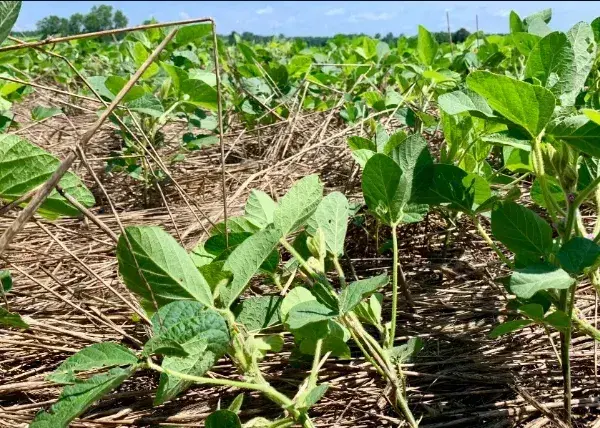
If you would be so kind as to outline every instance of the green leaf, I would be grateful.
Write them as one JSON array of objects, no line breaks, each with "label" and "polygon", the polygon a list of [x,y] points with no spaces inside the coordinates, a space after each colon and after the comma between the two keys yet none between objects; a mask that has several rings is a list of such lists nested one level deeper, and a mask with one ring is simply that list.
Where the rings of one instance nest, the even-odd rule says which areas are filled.
[{"label": "green leaf", "polygon": [[4,42],[9,35],[14,25],[18,18],[21,7],[22,1],[0,1],[0,43]]},{"label": "green leaf", "polygon": [[153,337],[144,345],[141,357],[144,358],[154,355],[172,356],[185,357],[189,355],[182,346],[171,338],[160,336]]},{"label": "green leaf", "polygon": [[475,71],[467,76],[467,86],[484,97],[492,108],[508,119],[526,129],[533,138],[537,137],[549,121],[554,112],[555,98],[553,94],[545,88],[519,81],[507,76],[497,75],[487,71]]},{"label": "green leaf", "polygon": [[9,270],[0,270],[0,285],[5,293],[11,290],[13,286],[13,282],[11,274]]},{"label": "green leaf", "polygon": [[510,333],[523,328],[529,325],[533,324],[533,321],[529,319],[519,319],[515,320],[508,321],[497,326],[490,332],[489,337],[492,338],[496,338],[503,335]]},{"label": "green leaf", "polygon": [[417,48],[417,53],[420,60],[424,65],[431,66],[433,63],[439,47],[437,42],[431,33],[423,26],[419,25],[418,27]]},{"label": "green leaf", "polygon": [[350,148],[353,151],[366,149],[377,153],[377,148],[376,144],[372,141],[368,139],[362,137],[356,136],[350,136],[347,141]]},{"label": "green leaf", "polygon": [[[248,219],[248,218],[240,216],[241,217],[232,217],[228,218],[227,223],[227,228],[230,233],[242,233],[244,232],[253,233],[261,229]],[[211,231],[211,235],[224,234],[225,232],[225,224],[226,223],[222,222],[215,225]]]},{"label": "green leaf", "polygon": [[573,237],[567,242],[563,244],[558,253],[557,257],[563,269],[570,273],[575,274],[583,273],[584,269],[594,264],[600,254],[600,246],[593,241],[582,237]]},{"label": "green leaf", "polygon": [[244,325],[248,332],[258,332],[275,324],[281,324],[280,311],[280,307],[284,297],[277,295],[272,296],[255,296],[244,300],[234,308],[233,312],[236,317],[236,322]]},{"label": "green leaf", "polygon": [[283,300],[281,304],[280,311],[282,321],[287,321],[288,316],[291,309],[295,306],[301,303],[309,301],[316,301],[316,297],[307,289],[303,287],[299,286],[290,290]]},{"label": "green leaf", "polygon": [[343,254],[344,250],[344,243],[346,235],[349,215],[349,206],[347,198],[341,192],[332,192],[321,201],[313,215],[307,220],[307,231],[314,236],[319,227],[324,233],[326,247],[329,252],[335,256],[339,256]]},{"label": "green leaf", "polygon": [[[148,59],[150,55],[144,46],[141,42],[136,42],[132,45],[131,52],[132,57],[134,60],[135,64],[138,68]],[[149,79],[158,73],[160,70],[159,66],[155,63],[152,63],[144,72],[142,75],[142,79]]]},{"label": "green leaf", "polygon": [[299,408],[307,410],[317,403],[325,394],[329,386],[329,383],[323,383],[313,387],[309,390],[305,391],[297,400]]},{"label": "green leaf", "polygon": [[578,150],[593,157],[600,157],[600,145],[598,143],[600,136],[600,125],[591,120],[585,115],[575,115],[551,123],[548,128],[547,133],[557,139],[561,140]]},{"label": "green leaf", "polygon": [[273,220],[274,226],[280,233],[280,235],[284,237],[294,232],[304,225],[317,208],[323,197],[323,185],[320,181],[318,175],[313,174],[303,178],[295,183],[289,191],[281,198],[275,211]]},{"label": "green leaf", "polygon": [[528,33],[541,37],[544,37],[552,32],[550,28],[542,19],[538,18],[533,18],[527,26]]},{"label": "green leaf", "polygon": [[[117,258],[119,266],[119,271],[125,284],[129,289],[143,298],[152,302],[155,300],[159,307],[174,300],[195,299],[207,306],[213,306],[212,294],[208,283],[200,273],[187,253],[177,242],[173,237],[158,227],[152,226],[131,226],[125,228],[125,234],[120,235],[117,247]],[[128,247],[127,240],[131,245],[131,253]]]},{"label": "green leaf", "polygon": [[575,54],[571,45],[566,35],[561,32],[552,32],[541,39],[531,52],[526,63],[525,74],[525,78],[535,78],[539,80],[543,86],[550,90],[561,102],[562,105],[572,105],[577,95],[581,88],[574,87],[577,74],[575,62]]},{"label": "green leaf", "polygon": [[[22,138],[14,135],[0,135],[0,198],[6,201],[13,201],[44,184],[52,175],[60,164],[60,160],[51,154]],[[55,190],[53,190],[38,211],[42,215],[53,220],[61,215],[74,217],[81,215],[80,211],[74,207]],[[95,200],[92,194],[75,174],[67,172],[60,181],[59,184],[65,192],[73,197],[84,206],[88,208],[94,206]]]},{"label": "green leaf", "polygon": [[287,68],[289,76],[292,78],[299,78],[303,77],[308,72],[311,67],[312,62],[312,58],[308,56],[302,55],[295,55],[290,61]]},{"label": "green leaf", "polygon": [[183,27],[178,30],[175,40],[176,44],[180,45],[195,41],[207,35],[212,33],[212,25],[209,23],[200,23],[202,24],[188,25]]},{"label": "green leaf", "polygon": [[525,28],[523,22],[519,16],[515,11],[511,11],[509,17],[510,29],[510,33],[517,33],[525,31]]},{"label": "green leaf", "polygon": [[214,412],[207,417],[205,423],[205,428],[241,428],[242,426],[239,418],[236,413],[229,410],[222,409]]},{"label": "green leaf", "polygon": [[418,201],[432,205],[447,205],[448,208],[468,213],[474,212],[478,205],[484,202],[491,197],[491,192],[490,187],[486,180],[475,174],[470,174],[458,167],[448,164],[434,164],[429,169],[432,178],[429,184],[429,188],[419,196]]},{"label": "green leaf", "polygon": [[546,316],[543,321],[547,324],[559,330],[565,330],[571,327],[571,318],[565,313],[559,310],[555,310],[555,311]]},{"label": "green leaf", "polygon": [[345,314],[355,308],[363,299],[384,286],[390,281],[386,273],[381,275],[361,280],[350,283],[341,293],[339,299],[340,314]]},{"label": "green leaf", "polygon": [[511,292],[520,298],[527,299],[531,298],[537,291],[552,289],[568,289],[575,281],[567,272],[562,269],[558,268],[546,263],[539,263],[522,269],[518,269],[511,275],[509,284]]},{"label": "green leaf", "polygon": [[228,409],[236,414],[238,414],[241,410],[244,398],[244,393],[239,393],[235,398],[228,407]]},{"label": "green leaf", "polygon": [[402,175],[402,171],[400,167],[394,160],[387,156],[382,154],[376,154],[369,159],[365,166],[362,178],[362,189],[366,203],[370,210],[384,222],[389,225],[396,224],[402,219],[402,208],[408,201],[410,195],[403,192],[404,189],[400,187],[400,180]]},{"label": "green leaf", "polygon": [[567,37],[571,45],[575,55],[574,62],[576,73],[573,80],[572,97],[572,101],[571,105],[575,103],[575,99],[584,88],[586,80],[590,72],[596,58],[597,50],[597,44],[594,39],[594,33],[592,27],[587,23],[583,22],[579,22],[572,27],[567,33]]},{"label": "green leaf", "polygon": [[[547,184],[548,186],[549,196],[560,205],[564,206],[566,198],[563,190],[558,180],[551,176],[546,176]],[[536,178],[533,183],[530,189],[530,195],[532,200],[539,205],[547,209],[547,205],[545,199],[539,179],[540,178]]]},{"label": "green leaf", "polygon": [[532,14],[526,17],[523,21],[526,26],[530,24],[533,20],[539,19],[543,21],[544,23],[548,24],[550,21],[552,17],[552,9],[548,8]]},{"label": "green leaf", "polygon": [[29,426],[31,428],[67,428],[70,422],[85,412],[92,404],[112,390],[116,388],[128,378],[135,373],[136,369],[134,366],[126,369],[118,368],[111,369],[108,373],[96,375],[86,380],[77,380],[74,384],[65,386],[57,402],[51,406],[49,411],[38,413],[32,422]]},{"label": "green leaf", "polygon": [[537,322],[541,321],[544,317],[544,309],[542,305],[535,303],[528,304],[522,305],[518,308],[518,311],[526,315],[530,318]]},{"label": "green leaf", "polygon": [[[124,88],[128,81],[122,77],[113,75],[106,78],[104,84],[107,89],[115,96]],[[143,96],[146,92],[143,87],[138,85],[134,85],[127,93],[123,98],[122,102],[127,103]]]},{"label": "green leaf", "polygon": [[291,330],[297,330],[307,325],[334,318],[339,314],[331,309],[331,308],[315,300],[310,300],[298,304],[292,307],[287,318],[287,324]]},{"label": "green leaf", "polygon": [[365,149],[360,149],[352,151],[352,156],[356,162],[360,165],[360,167],[364,169],[365,166],[368,161],[376,152],[371,150]]},{"label": "green leaf", "polygon": [[223,307],[228,308],[239,296],[244,290],[250,280],[273,251],[282,237],[282,232],[272,226],[268,226],[245,240],[230,254],[226,261],[223,269],[229,271],[233,274],[233,279],[231,283],[228,287],[220,289],[219,296]]},{"label": "green leaf", "polygon": [[388,351],[390,359],[397,364],[401,364],[409,361],[414,358],[423,347],[423,343],[421,338],[417,337],[409,339],[407,343],[393,348]]},{"label": "green leaf", "polygon": [[519,254],[523,253],[533,256],[542,256],[547,254],[551,251],[553,246],[552,239],[552,230],[549,224],[531,210],[516,203],[512,202],[503,202],[496,205],[491,217],[491,226],[492,234],[511,251]]},{"label": "green leaf", "polygon": [[34,121],[38,121],[58,115],[62,114],[62,109],[54,107],[36,106],[31,111],[31,116]]},{"label": "green leaf", "polygon": [[592,31],[593,29],[594,38],[597,44],[600,43],[600,17],[596,17],[592,22],[591,25]]},{"label": "green leaf", "polygon": [[[153,329],[156,336],[171,340],[179,344],[185,351],[188,356],[166,356],[161,364],[163,368],[195,376],[201,376],[214,365],[219,358],[227,351],[229,344],[229,331],[226,323],[220,314],[212,310],[201,307],[198,302],[174,302],[162,308],[152,317]],[[162,372],[155,400],[155,406],[171,399],[190,386],[191,382],[185,381]],[[183,313],[194,315],[188,316],[182,316]]]},{"label": "green leaf", "polygon": [[589,109],[582,109],[582,111],[585,115],[587,117],[592,121],[595,123],[600,125],[600,111]]},{"label": "green leaf", "polygon": [[274,213],[278,205],[266,193],[259,190],[253,189],[249,196],[245,206],[245,217],[259,227],[262,228],[273,222]]},{"label": "green leaf", "polygon": [[493,111],[488,104],[486,100],[476,92],[469,90],[464,91],[457,91],[443,94],[438,97],[438,105],[443,111],[451,115],[455,115],[465,112],[472,112],[479,113],[485,117],[494,117]]},{"label": "green leaf", "polygon": [[0,325],[4,325],[7,326],[20,328],[25,329],[29,328],[29,325],[23,320],[19,314],[7,311],[4,307],[0,306]]},{"label": "green leaf", "polygon": [[161,117],[165,113],[164,108],[160,100],[155,96],[151,94],[147,93],[142,96],[135,99],[127,103],[126,104],[127,108],[133,111],[151,116],[157,118]]},{"label": "green leaf", "polygon": [[190,79],[192,78],[180,82],[180,88],[181,92],[189,97],[187,101],[188,102],[199,107],[207,109],[214,112],[218,111],[217,93],[216,89],[212,87],[203,81],[198,79]]},{"label": "green leaf", "polygon": [[531,52],[537,44],[541,39],[541,37],[536,35],[523,32],[515,33],[511,36],[513,43],[519,52],[527,58]]},{"label": "green leaf", "polygon": [[129,349],[116,343],[111,342],[95,343],[81,350],[67,359],[52,373],[46,379],[59,383],[71,383],[75,377],[76,372],[115,366],[129,366],[137,363],[138,359],[134,353]]}]

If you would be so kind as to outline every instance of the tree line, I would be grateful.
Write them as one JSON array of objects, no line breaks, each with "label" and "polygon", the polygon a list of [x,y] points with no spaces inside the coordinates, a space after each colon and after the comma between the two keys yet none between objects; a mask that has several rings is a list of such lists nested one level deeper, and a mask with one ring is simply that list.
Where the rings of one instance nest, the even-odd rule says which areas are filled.
[{"label": "tree line", "polygon": [[[36,23],[36,30],[32,31],[18,32],[29,36],[45,38],[51,36],[66,36],[83,33],[95,32],[126,27],[129,20],[121,10],[113,10],[113,6],[105,5],[93,6],[90,12],[86,14],[76,13],[67,18],[52,15],[44,18]],[[325,46],[336,36],[317,36],[287,37],[282,34],[278,36],[265,36],[247,32],[240,33],[232,32],[229,36],[219,36],[225,39],[231,44],[235,43],[235,35],[239,36],[242,41],[262,44],[270,42],[275,38],[282,40],[300,40],[308,47],[318,47]],[[406,36],[402,34],[395,36],[390,32],[383,36],[378,33],[374,37],[392,46],[396,44],[399,38],[406,37],[410,41],[418,36]],[[462,28],[450,34],[454,43],[463,43],[470,34],[466,29]],[[449,42],[449,34],[445,32],[434,32],[433,35],[438,43]],[[344,34],[345,37],[353,37],[366,36],[362,34]]]}]

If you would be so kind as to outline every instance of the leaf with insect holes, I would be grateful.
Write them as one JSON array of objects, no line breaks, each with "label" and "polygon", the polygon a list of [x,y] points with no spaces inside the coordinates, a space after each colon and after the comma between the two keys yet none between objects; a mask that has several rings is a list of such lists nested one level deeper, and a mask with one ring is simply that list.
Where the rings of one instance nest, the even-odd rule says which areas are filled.
[{"label": "leaf with insect holes", "polygon": [[554,95],[548,90],[540,86],[530,84],[505,76],[485,71],[475,71],[467,76],[467,86],[485,98],[491,107],[511,121],[527,130],[532,138],[537,137],[548,123],[554,112],[554,108],[556,103]]},{"label": "leaf with insect holes", "polygon": [[600,246],[593,241],[582,237],[573,237],[567,242],[563,244],[558,253],[557,257],[563,269],[572,274],[578,274],[582,273],[584,269],[594,264],[600,255]]},{"label": "leaf with insect holes", "polygon": [[219,292],[219,298],[224,308],[230,307],[233,303],[245,289],[252,276],[256,273],[277,246],[283,234],[271,224],[246,239],[234,249],[225,262],[223,269],[232,273],[233,279],[231,283],[226,287],[221,288]]},{"label": "leaf with insect holes", "polygon": [[488,117],[494,117],[493,111],[488,104],[486,100],[482,96],[475,92],[470,90],[465,90],[463,91],[456,91],[443,94],[438,97],[438,106],[446,113],[452,115],[460,114],[466,112],[473,113],[479,116]]},{"label": "leaf with insect holes", "polygon": [[510,289],[518,298],[529,299],[538,291],[552,289],[568,289],[575,281],[566,271],[546,263],[539,263],[522,269],[518,269],[511,275],[509,283]]},{"label": "leaf with insect holes", "polygon": [[497,326],[489,333],[489,338],[496,338],[502,335],[508,334],[525,327],[534,323],[534,321],[529,319],[519,319],[515,320],[508,321]]},{"label": "leaf with insect holes", "polygon": [[[21,137],[5,134],[0,136],[0,199],[10,202],[15,200],[44,184],[52,175],[61,163],[59,159]],[[55,219],[62,215],[75,217],[81,215],[80,211],[69,203],[54,189],[39,208],[38,213],[49,219]],[[59,182],[60,187],[84,206],[90,209],[95,203],[94,196],[77,176],[71,172],[67,172]]]},{"label": "leaf with insect holes", "polygon": [[49,411],[39,412],[29,426],[31,428],[67,428],[70,422],[85,412],[92,404],[112,390],[116,388],[136,372],[136,367],[130,367],[126,369],[118,368],[111,369],[108,373],[96,375],[86,380],[78,380],[73,384],[65,386],[57,402],[50,407]]},{"label": "leaf with insect holes", "polygon": [[542,38],[532,50],[527,60],[525,71],[525,78],[535,78],[540,81],[542,86],[548,89],[561,101],[561,105],[572,105],[581,87],[575,87],[577,76],[577,68],[575,62],[575,53],[568,39],[566,34],[557,31],[549,34]]},{"label": "leaf with insect holes", "polygon": [[136,356],[131,350],[116,343],[108,342],[104,342],[91,345],[81,350],[67,359],[52,373],[46,379],[58,383],[69,383],[74,379],[77,372],[107,367],[118,366],[128,366],[136,364],[138,360]]},{"label": "leaf with insect holes", "polygon": [[339,299],[340,314],[345,314],[353,310],[363,299],[386,285],[390,281],[386,273],[375,277],[368,278],[350,283],[347,287],[342,290]]},{"label": "leaf with insect holes", "polygon": [[431,33],[423,26],[419,25],[418,27],[417,48],[417,53],[420,60],[424,65],[431,66],[434,62],[439,46],[437,42]]},{"label": "leaf with insect holes", "polygon": [[236,318],[236,322],[244,325],[249,332],[258,332],[273,325],[281,323],[280,312],[280,307],[284,297],[278,296],[256,296],[245,299],[232,310]]},{"label": "leaf with insect holes", "polygon": [[577,22],[567,33],[567,37],[573,49],[575,55],[574,62],[576,70],[576,76],[574,79],[572,91],[573,102],[578,95],[584,88],[586,80],[591,70],[597,55],[597,44],[594,38],[594,33],[592,27],[587,22]]},{"label": "leaf with insect holes", "polygon": [[17,313],[9,312],[5,308],[0,306],[0,325],[2,325],[19,328],[24,329],[30,328],[29,327],[28,323],[23,320],[21,316]]},{"label": "leaf with insect holes", "polygon": [[492,234],[511,251],[518,254],[524,254],[534,256],[542,256],[549,253],[552,249],[553,245],[552,240],[552,230],[549,224],[534,212],[532,210],[513,202],[508,201],[497,204],[492,212],[491,221],[491,226]]},{"label": "leaf with insect holes", "polygon": [[314,236],[319,227],[324,235],[326,247],[329,252],[335,256],[341,256],[344,251],[344,244],[346,235],[349,216],[349,206],[347,198],[341,192],[333,192],[322,199],[312,216],[307,221],[307,231]]},{"label": "leaf with insect holes", "polygon": [[[125,228],[125,234],[120,235],[117,247],[117,258],[119,266],[119,272],[126,286],[132,291],[143,298],[152,302],[156,301],[159,307],[175,300],[194,299],[207,306],[213,306],[213,299],[209,284],[200,273],[187,253],[170,234],[155,226],[130,226]],[[127,244],[131,244],[131,252]]]},{"label": "leaf with insect holes", "polygon": [[281,198],[273,215],[273,222],[274,226],[280,233],[284,237],[302,227],[315,211],[323,198],[323,185],[320,181],[318,175],[313,174],[303,178],[295,183],[287,193]]},{"label": "leaf with insect holes", "polygon": [[259,190],[253,189],[249,196],[245,206],[245,218],[262,228],[273,222],[274,214],[278,204],[268,195],[266,193]]},{"label": "leaf with insect holes", "polygon": [[4,42],[4,41],[9,35],[19,15],[22,3],[21,1],[0,1],[0,43]]},{"label": "leaf with insect holes", "polygon": [[206,418],[205,425],[206,428],[241,428],[242,426],[239,418],[236,413],[225,409],[221,409],[223,410],[218,410],[212,413]]},{"label": "leaf with insect holes", "polygon": [[[224,319],[219,313],[204,307],[198,302],[188,301],[172,302],[161,308],[152,318],[154,337],[168,339],[176,343],[182,347],[186,354],[185,356],[166,356],[162,363],[162,368],[196,376],[201,376],[214,365],[219,358],[227,351],[229,344],[229,331]],[[161,404],[171,399],[191,385],[192,383],[162,372],[154,404]]]}]

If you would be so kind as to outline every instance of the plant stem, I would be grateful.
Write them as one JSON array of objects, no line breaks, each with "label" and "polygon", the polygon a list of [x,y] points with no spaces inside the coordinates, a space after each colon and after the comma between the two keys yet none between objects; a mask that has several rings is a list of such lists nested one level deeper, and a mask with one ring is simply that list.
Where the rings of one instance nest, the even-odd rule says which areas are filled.
[{"label": "plant stem", "polygon": [[409,306],[414,308],[414,303],[406,282],[406,279],[400,263],[399,262],[399,254],[397,236],[397,226],[395,223],[392,228],[393,255],[392,278],[392,307],[390,339],[390,344],[393,344],[396,329],[397,317],[398,293],[398,281],[400,280],[401,289]]},{"label": "plant stem", "polygon": [[266,383],[254,383],[237,381],[226,379],[220,379],[196,376],[190,375],[176,371],[164,368],[155,364],[149,357],[147,360],[148,367],[156,371],[170,375],[181,379],[200,384],[235,387],[243,389],[248,389],[262,392],[274,401],[275,401],[287,410],[295,405],[292,400]]},{"label": "plant stem", "polygon": [[[572,407],[571,398],[572,394],[571,385],[570,349],[572,330],[571,323],[563,333],[561,333],[561,346],[562,368],[564,387],[564,404],[565,418],[568,425],[571,426],[572,412]],[[575,299],[575,292],[577,283],[574,283],[569,290],[565,290],[560,300],[566,299],[565,303],[566,312],[569,317],[572,317]]]},{"label": "plant stem", "polygon": [[342,268],[337,255],[336,254],[333,258],[333,262],[339,277],[340,284],[342,288],[346,288],[347,284],[346,281],[345,274]]},{"label": "plant stem", "polygon": [[489,246],[495,251],[498,256],[511,270],[514,266],[513,262],[508,259],[493,241],[487,233],[481,224],[478,216],[474,215],[472,218],[475,225],[479,233]]},{"label": "plant stem", "polygon": [[316,344],[313,362],[309,379],[308,386],[308,390],[316,386],[318,379],[318,375],[323,339],[318,339]]},{"label": "plant stem", "polygon": [[562,215],[566,214],[558,205],[552,196],[549,190],[544,168],[544,162],[541,147],[541,141],[543,134],[543,132],[532,140],[533,165],[534,171],[539,180],[547,210],[554,223],[558,224],[558,219],[556,212],[560,213]]}]

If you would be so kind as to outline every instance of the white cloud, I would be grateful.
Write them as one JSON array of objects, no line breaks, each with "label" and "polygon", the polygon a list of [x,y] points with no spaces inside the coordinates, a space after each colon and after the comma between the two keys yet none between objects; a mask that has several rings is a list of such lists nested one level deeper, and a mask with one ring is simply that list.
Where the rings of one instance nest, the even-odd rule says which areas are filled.
[{"label": "white cloud", "polygon": [[345,14],[345,9],[343,8],[335,8],[337,9],[332,9],[327,11],[325,14],[327,16],[332,16],[341,15]]},{"label": "white cloud", "polygon": [[256,13],[260,15],[270,14],[273,13],[274,9],[270,6],[267,6],[267,7],[260,9],[256,10]]},{"label": "white cloud", "polygon": [[391,13],[383,12],[378,14],[370,12],[366,13],[351,16],[348,21],[350,22],[371,21],[386,21],[391,19],[396,15]]},{"label": "white cloud", "polygon": [[186,20],[190,19],[190,15],[186,12],[183,11],[179,13],[180,18],[184,20]]},{"label": "white cloud", "polygon": [[511,11],[507,9],[502,9],[493,13],[494,16],[501,17],[507,17],[509,16]]}]

